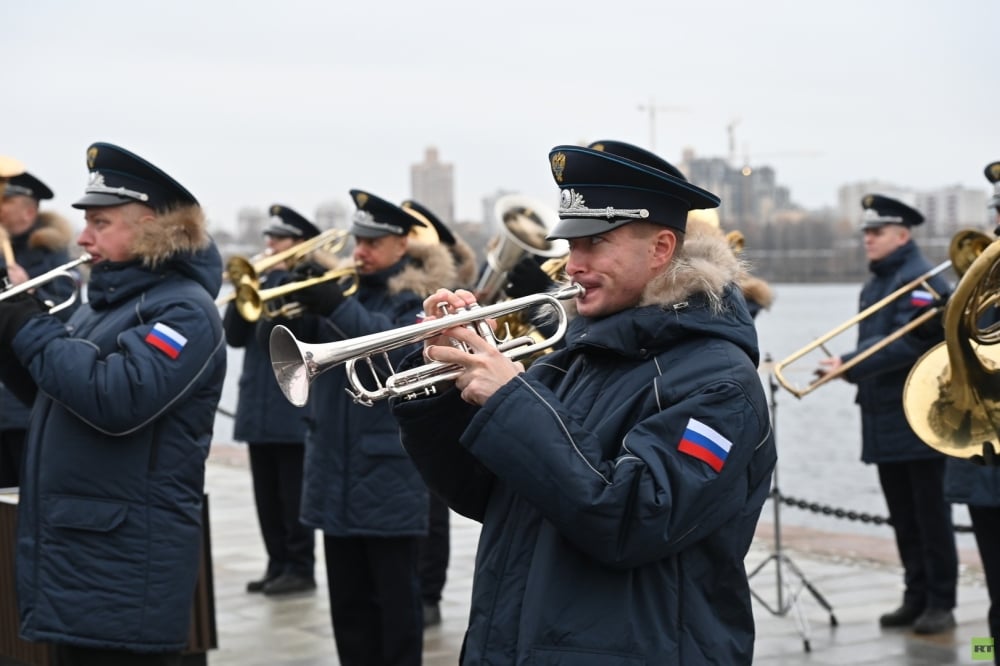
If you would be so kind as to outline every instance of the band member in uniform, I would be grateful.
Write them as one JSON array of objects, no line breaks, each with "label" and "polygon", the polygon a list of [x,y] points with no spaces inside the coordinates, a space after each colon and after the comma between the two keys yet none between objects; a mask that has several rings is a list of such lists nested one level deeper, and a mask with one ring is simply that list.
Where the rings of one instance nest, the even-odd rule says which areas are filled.
[{"label": "band member in uniform", "polygon": [[[569,240],[567,278],[584,288],[562,347],[524,370],[464,326],[427,341],[422,355],[431,361],[459,365],[463,374],[433,397],[392,401],[404,444],[430,486],[460,513],[482,522],[470,616],[461,663],[545,663],[750,664],[755,629],[744,562],[769,485],[776,457],[764,391],[755,372],[759,353],[753,323],[735,284],[739,264],[725,242],[708,236],[688,243],[683,234],[688,210],[719,205],[716,196],[666,173],[608,153],[575,146],[558,146],[548,155],[553,175],[563,194],[558,223],[549,236]],[[440,303],[455,309],[474,303],[472,292],[442,290],[424,301],[424,312],[440,312]],[[450,346],[447,337],[467,344],[474,354]]]},{"label": "band member in uniform", "polygon": [[[994,639],[994,662],[1000,665],[1000,468],[997,464],[983,465],[948,457],[945,475],[945,492],[949,502],[967,505],[982,565],[991,602],[988,614],[989,633]],[[1000,237],[1000,161],[987,165],[985,172],[987,180],[993,184],[994,190],[989,206],[994,215],[994,233]],[[1000,313],[994,306],[979,323],[982,328],[1000,321]],[[984,447],[986,455],[993,454],[992,444],[986,443]],[[991,455],[991,462],[1000,463],[996,455]]]},{"label": "band member in uniform", "polygon": [[[900,338],[847,371],[842,378],[858,386],[856,401],[861,409],[862,443],[862,462],[876,465],[904,571],[905,589],[900,607],[879,617],[882,627],[911,627],[918,634],[937,634],[955,627],[952,610],[956,602],[958,560],[950,507],[944,496],[945,456],[931,448],[916,436],[905,417],[902,401],[904,386],[911,367],[927,349],[943,339],[939,331],[936,337],[909,335]],[[861,290],[859,310],[865,309],[932,269],[912,238],[910,229],[924,221],[922,213],[895,199],[872,193],[862,199],[864,245],[872,276]],[[931,299],[931,293],[918,288],[908,297],[899,299],[858,323],[858,348],[843,355],[820,360],[820,374],[832,371],[908,323]],[[932,287],[944,297],[951,291],[947,282],[940,274],[931,279]]]},{"label": "band member in uniform", "polygon": [[[67,263],[70,259],[68,249],[73,239],[73,232],[69,222],[53,211],[39,212],[40,201],[54,198],[52,190],[32,174],[26,172],[9,179],[0,201],[0,223],[7,238],[11,264],[7,263],[6,251],[0,254],[0,261],[10,286],[15,286]],[[0,487],[19,486],[24,442],[30,408],[0,384]],[[34,293],[39,299],[57,304],[72,298],[79,282],[63,278],[39,286]],[[58,317],[65,322],[79,304],[75,300],[72,305],[58,311]]]},{"label": "band member in uniform", "polygon": [[[419,569],[424,629],[441,624],[440,604],[446,579],[450,552],[450,523],[448,505],[432,491],[429,495],[429,524],[427,537],[420,542]],[[414,200],[405,200],[400,207],[434,230],[441,244],[450,252],[456,268],[456,279],[454,283],[438,285],[453,288],[471,286],[477,271],[475,253],[465,241],[453,233],[433,212]]]},{"label": "band member in uniform", "polygon": [[85,226],[77,241],[93,258],[87,300],[65,325],[34,297],[26,294],[0,302],[0,353],[19,362],[22,373],[5,364],[5,383],[16,374],[18,393],[37,391],[28,430],[22,490],[19,503],[16,579],[22,638],[54,645],[59,665],[114,665],[179,664],[190,628],[192,603],[201,553],[204,470],[226,367],[226,346],[214,299],[220,287],[223,269],[220,254],[207,232],[204,215],[195,197],[177,181],[139,156],[109,143],[93,143],[86,152],[90,178],[84,197],[72,205],[85,211]]},{"label": "band member in uniform", "polygon": [[[302,522],[323,532],[331,618],[341,665],[412,665],[421,663],[423,632],[417,567],[419,543],[427,534],[427,489],[401,445],[397,427],[384,402],[370,407],[356,404],[346,392],[347,375],[341,366],[318,377],[309,393],[310,425],[307,433]],[[439,267],[423,253],[419,261],[410,254],[409,236],[412,225],[422,223],[392,203],[362,190],[350,191],[357,208],[350,231],[356,241],[352,258],[358,273],[358,290],[347,298],[340,282],[331,280],[295,292],[295,297],[313,316],[284,321],[305,342],[330,342],[393,329],[416,321],[423,297],[455,279],[453,263]],[[370,380],[367,368],[359,365],[357,371]],[[387,372],[379,359],[375,361],[380,373]],[[403,353],[394,354],[398,363]]]},{"label": "band member in uniform", "polygon": [[[268,558],[267,567],[262,577],[247,583],[247,592],[276,596],[315,590],[315,545],[314,530],[299,521],[302,486],[306,422],[305,409],[294,406],[285,399],[275,381],[268,350],[260,345],[255,331],[259,322],[248,322],[240,314],[235,302],[231,302],[225,311],[224,326],[227,342],[231,347],[244,349],[243,363],[233,435],[236,440],[247,442],[258,521]],[[288,206],[273,204],[269,210],[273,221],[263,231],[269,253],[279,253],[318,235],[320,229]],[[274,265],[260,277],[260,289],[272,288],[286,281],[288,274],[287,265]]]}]

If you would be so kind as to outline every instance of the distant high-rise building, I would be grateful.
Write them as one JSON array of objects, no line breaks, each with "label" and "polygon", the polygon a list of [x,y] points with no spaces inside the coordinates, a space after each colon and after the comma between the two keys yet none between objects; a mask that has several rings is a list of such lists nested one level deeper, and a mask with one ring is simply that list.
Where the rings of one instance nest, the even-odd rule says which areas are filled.
[{"label": "distant high-rise building", "polygon": [[454,223],[454,182],[453,165],[439,161],[437,148],[430,147],[426,149],[424,161],[411,166],[411,198],[417,201],[437,215],[444,224],[449,226]]}]

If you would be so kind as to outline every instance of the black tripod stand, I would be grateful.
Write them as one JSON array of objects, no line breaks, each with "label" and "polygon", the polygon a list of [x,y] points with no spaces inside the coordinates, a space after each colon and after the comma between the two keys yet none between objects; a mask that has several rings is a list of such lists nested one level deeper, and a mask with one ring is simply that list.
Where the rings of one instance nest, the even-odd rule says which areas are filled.
[{"label": "black tripod stand", "polygon": [[[748,576],[748,580],[752,580],[768,564],[773,562],[775,566],[776,604],[772,605],[751,587],[750,592],[757,601],[774,616],[785,617],[792,610],[806,652],[811,652],[810,635],[810,626],[798,603],[802,590],[808,590],[820,605],[829,612],[831,626],[836,627],[838,623],[832,607],[829,603],[783,550],[780,519],[781,497],[778,481],[778,468],[776,463],[774,471],[770,496],[773,508],[774,548],[770,555],[755,568]],[[776,400],[777,384],[772,374],[769,379],[772,432],[776,439]],[[785,567],[798,579],[799,587],[795,589],[782,573]],[[770,362],[770,356],[766,356],[765,362]]]}]

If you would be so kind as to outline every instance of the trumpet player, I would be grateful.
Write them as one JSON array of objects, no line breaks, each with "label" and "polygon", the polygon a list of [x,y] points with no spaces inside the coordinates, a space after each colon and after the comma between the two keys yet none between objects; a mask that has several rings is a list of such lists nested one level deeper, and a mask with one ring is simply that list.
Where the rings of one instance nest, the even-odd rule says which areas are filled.
[{"label": "trumpet player", "polygon": [[89,145],[86,156],[90,177],[84,196],[72,205],[84,211],[85,225],[77,241],[92,259],[87,303],[76,310],[67,325],[47,312],[47,307],[26,293],[0,302],[0,349],[4,382],[16,379],[20,392],[37,393],[28,429],[22,489],[19,495],[16,576],[21,637],[52,644],[58,664],[177,665],[187,640],[201,552],[204,470],[226,367],[225,341],[214,300],[221,286],[222,258],[207,232],[203,211],[194,196],[177,181],[144,159],[118,146],[102,142]]},{"label": "trumpet player", "polygon": [[[925,336],[906,335],[848,370],[842,378],[857,385],[857,402],[861,410],[862,462],[876,465],[904,571],[904,589],[901,606],[880,616],[880,626],[888,628],[910,627],[918,634],[939,634],[955,626],[952,610],[956,602],[958,562],[950,505],[944,499],[945,456],[924,444],[910,426],[904,414],[903,392],[908,373],[920,356],[943,337],[938,329],[936,339]],[[869,194],[862,198],[864,247],[872,276],[861,290],[859,309],[863,310],[928,272],[931,266],[912,239],[911,229],[925,221],[922,213],[898,200],[879,194]],[[846,362],[908,323],[924,305],[931,305],[932,295],[922,287],[859,322],[857,348],[843,355],[820,360],[820,373],[834,372]],[[951,289],[941,275],[930,279],[934,290],[945,296]]]},{"label": "trumpet player", "polygon": [[[235,302],[230,302],[224,314],[223,324],[227,345],[244,350],[233,436],[237,440],[247,443],[258,522],[267,555],[267,566],[262,576],[247,583],[246,592],[277,596],[313,591],[316,587],[314,574],[315,560],[314,530],[303,525],[299,519],[303,472],[306,420],[305,409],[294,406],[284,399],[273,377],[267,352],[259,343],[257,332],[259,321],[249,322],[242,317]],[[287,205],[273,204],[269,209],[270,223],[263,231],[267,255],[280,253],[319,235],[320,231],[313,223]],[[290,266],[273,265],[259,277],[262,290],[286,282]]]},{"label": "trumpet player", "polygon": [[[332,626],[341,664],[417,665],[421,660],[423,637],[421,601],[418,586],[418,550],[420,540],[427,534],[428,512],[427,488],[400,444],[397,428],[385,403],[369,408],[355,404],[345,391],[349,383],[342,367],[319,377],[309,399],[310,423],[307,431],[301,520],[307,527],[322,530]],[[440,246],[409,247],[411,227],[425,224],[392,203],[364,190],[350,190],[356,207],[350,232],[356,242],[352,257],[358,272],[358,290],[349,298],[336,281],[323,282],[296,292],[295,299],[308,309],[309,315],[294,320],[276,320],[311,342],[329,342],[393,329],[415,321],[424,298],[440,285],[454,283],[456,271],[446,249]]]},{"label": "trumpet player", "polygon": [[[463,326],[426,342],[422,356],[460,369],[453,388],[430,397],[392,402],[404,445],[432,489],[460,513],[482,522],[468,627],[461,664],[549,663],[750,664],[755,629],[744,561],[770,482],[776,457],[766,401],[756,370],[759,353],[753,322],[737,291],[738,263],[724,240],[714,237],[684,238],[688,210],[718,206],[718,197],[662,171],[601,151],[565,144],[549,152],[550,170],[561,193],[560,220],[549,236],[569,240],[566,276],[584,289],[561,349],[534,363],[528,371]],[[471,292],[440,290],[423,302],[428,314],[473,304]],[[448,337],[466,344],[472,353],[451,346]]]},{"label": "trumpet player", "polygon": [[[69,247],[73,237],[70,225],[63,217],[52,211],[40,211],[40,201],[52,199],[54,194],[48,186],[31,173],[24,172],[9,179],[0,201],[0,226],[3,232],[3,252],[1,258],[8,286],[15,286],[69,262]],[[24,403],[5,387],[0,384],[0,487],[19,486],[24,442],[31,406]],[[69,297],[78,286],[65,279],[51,281],[37,288],[34,295],[40,299],[60,303]],[[59,318],[66,321],[78,305],[74,304],[58,313]]]}]

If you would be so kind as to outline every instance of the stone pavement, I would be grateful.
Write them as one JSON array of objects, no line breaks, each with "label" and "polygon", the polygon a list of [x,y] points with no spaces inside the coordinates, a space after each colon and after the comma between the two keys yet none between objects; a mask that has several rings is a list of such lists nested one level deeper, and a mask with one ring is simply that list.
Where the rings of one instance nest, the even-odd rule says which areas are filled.
[{"label": "stone pavement", "polygon": [[[904,630],[881,630],[877,623],[878,615],[897,606],[900,599],[902,578],[891,537],[865,537],[782,526],[782,557],[775,557],[771,508],[768,504],[747,562],[748,570],[761,569],[751,580],[756,597],[757,641],[753,663],[767,666],[873,664],[889,666],[988,663],[972,661],[971,638],[985,636],[988,601],[976,550],[961,551],[963,566],[955,631],[928,639]],[[242,445],[215,445],[209,461],[206,486],[210,496],[212,546],[219,648],[208,653],[210,666],[334,666],[338,663],[328,613],[321,539],[317,543],[317,592],[279,600],[245,593],[245,582],[262,574],[266,563],[254,511],[250,477]],[[479,530],[478,524],[452,513],[452,553],[442,605],[443,624],[425,631],[424,666],[455,665],[468,615],[474,559]],[[830,614],[794,572],[798,569],[815,591],[833,608]],[[779,601],[777,578],[779,563],[783,590]]]}]

